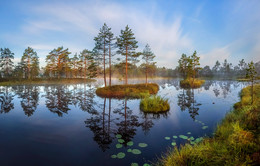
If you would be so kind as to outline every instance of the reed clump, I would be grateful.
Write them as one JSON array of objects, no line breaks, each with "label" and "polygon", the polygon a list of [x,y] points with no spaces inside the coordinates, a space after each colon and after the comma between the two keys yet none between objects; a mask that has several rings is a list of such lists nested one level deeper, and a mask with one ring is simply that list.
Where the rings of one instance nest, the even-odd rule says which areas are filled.
[{"label": "reed clump", "polygon": [[150,97],[146,97],[141,100],[140,104],[140,108],[143,112],[148,113],[160,113],[164,112],[169,111],[170,107],[168,100],[169,99],[165,99],[159,96],[154,95]]},{"label": "reed clump", "polygon": [[193,80],[192,78],[188,78],[184,80],[181,80],[180,82],[180,86],[183,88],[197,88],[201,87],[201,84],[202,86],[205,82],[205,80],[195,79]]}]

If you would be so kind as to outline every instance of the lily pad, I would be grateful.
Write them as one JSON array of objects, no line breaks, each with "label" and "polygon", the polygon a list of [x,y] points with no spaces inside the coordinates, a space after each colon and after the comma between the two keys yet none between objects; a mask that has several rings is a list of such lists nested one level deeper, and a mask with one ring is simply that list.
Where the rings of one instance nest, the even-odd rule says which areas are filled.
[{"label": "lily pad", "polygon": [[208,126],[203,126],[202,129],[204,130],[208,128]]},{"label": "lily pad", "polygon": [[120,143],[124,143],[125,141],[122,139],[118,139],[119,144]]},{"label": "lily pad", "polygon": [[111,155],[111,158],[117,158],[117,155]]},{"label": "lily pad", "polygon": [[176,145],[176,142],[172,142],[171,145],[174,146]]},{"label": "lily pad", "polygon": [[199,138],[197,138],[193,141],[196,143],[198,143],[202,141],[204,139],[201,137]]},{"label": "lily pad", "polygon": [[138,166],[138,163],[131,163],[131,166]]},{"label": "lily pad", "polygon": [[177,136],[173,136],[174,139],[177,139],[179,137]]},{"label": "lily pad", "polygon": [[118,134],[115,136],[118,138],[122,138],[122,135]]},{"label": "lily pad", "polygon": [[135,154],[141,154],[141,151],[137,149],[132,149],[132,153]]},{"label": "lily pad", "polygon": [[122,148],[122,144],[116,144],[116,148]]},{"label": "lily pad", "polygon": [[188,135],[192,134],[190,133],[192,132],[187,132]]},{"label": "lily pad", "polygon": [[149,146],[145,143],[139,143],[138,146],[141,147],[146,147]]},{"label": "lily pad", "polygon": [[193,140],[194,140],[194,137],[191,137],[188,139]]},{"label": "lily pad", "polygon": [[132,149],[128,149],[127,152],[132,152]]},{"label": "lily pad", "polygon": [[151,165],[146,163],[144,164],[142,165],[144,166],[149,166]]},{"label": "lily pad", "polygon": [[127,141],[127,146],[132,146],[134,144],[133,141],[129,141],[128,143]]},{"label": "lily pad", "polygon": [[184,139],[188,139],[188,137],[184,135],[179,135],[180,138]]},{"label": "lily pad", "polygon": [[165,137],[166,140],[170,140],[170,137]]},{"label": "lily pad", "polygon": [[125,157],[125,153],[121,152],[120,151],[117,155],[117,158],[121,159]]}]

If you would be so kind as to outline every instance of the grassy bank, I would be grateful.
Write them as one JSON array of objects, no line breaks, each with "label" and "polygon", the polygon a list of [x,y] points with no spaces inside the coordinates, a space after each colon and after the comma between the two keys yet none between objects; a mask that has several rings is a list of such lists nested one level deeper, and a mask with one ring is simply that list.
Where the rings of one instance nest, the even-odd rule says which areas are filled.
[{"label": "grassy bank", "polygon": [[0,82],[0,86],[6,86],[23,85],[47,85],[54,84],[52,85],[61,84],[71,84],[88,83],[96,80],[92,79],[76,78],[65,79],[65,78],[63,79],[42,79],[26,80],[12,80],[8,81]]},{"label": "grassy bank", "polygon": [[201,87],[201,85],[205,83],[205,80],[194,79],[194,82],[192,78],[187,78],[189,79],[181,80],[180,82],[180,86],[183,88],[197,88]]},{"label": "grassy bank", "polygon": [[140,104],[140,108],[143,112],[148,113],[159,113],[169,111],[170,107],[169,102],[168,104],[168,99],[164,99],[159,96],[152,95],[154,96],[150,97],[146,97],[141,100]]},{"label": "grassy bank", "polygon": [[259,165],[260,163],[260,95],[260,86],[259,84],[255,86],[255,94],[254,103],[255,104],[251,105],[251,100],[250,87],[244,88],[241,93],[241,101],[234,105],[234,110],[228,113],[216,130],[213,138],[206,138],[201,142],[193,146],[188,143],[178,148],[176,147],[158,162],[157,165],[175,166],[194,165]]},{"label": "grassy bank", "polygon": [[146,85],[144,84],[138,84],[120,85],[114,85],[110,87],[105,87],[99,88],[96,90],[96,94],[101,97],[116,98],[122,98],[126,97],[133,98],[141,98],[151,94],[155,94],[158,92],[159,88],[160,87],[156,84],[154,83],[150,83]]}]

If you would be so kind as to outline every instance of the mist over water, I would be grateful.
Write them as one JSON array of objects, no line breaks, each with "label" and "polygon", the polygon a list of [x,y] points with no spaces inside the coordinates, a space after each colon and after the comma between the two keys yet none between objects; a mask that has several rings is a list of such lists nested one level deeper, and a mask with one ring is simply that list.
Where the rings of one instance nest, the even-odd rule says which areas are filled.
[{"label": "mist over water", "polygon": [[[207,80],[201,88],[195,89],[184,89],[180,88],[178,79],[160,79],[158,80],[150,80],[159,84],[160,88],[158,95],[169,99],[170,105],[170,111],[163,114],[144,114],[139,108],[140,99],[117,99],[101,98],[95,95],[96,88],[104,85],[101,80],[87,84],[67,85],[35,86],[22,86],[0,87],[0,152],[1,156],[0,161],[1,165],[119,165],[130,165],[134,162],[140,165],[152,161],[172,147],[172,142],[176,142],[177,146],[190,141],[180,138],[179,135],[197,138],[205,136],[212,136],[217,124],[221,121],[227,112],[231,110],[234,103],[239,100],[239,91],[249,83],[244,82]],[[111,158],[111,155],[116,155],[121,152],[126,155],[123,159]],[[129,149],[137,149],[141,151],[141,154],[136,154],[126,151]],[[129,80],[129,83],[140,83],[144,81],[136,79],[134,80]],[[148,145],[147,147],[140,147],[138,143],[144,143]],[[114,79],[112,83],[124,83]],[[132,147],[126,143],[133,141]],[[178,136],[178,138],[173,138],[173,136]],[[166,137],[170,137],[169,141]]]}]

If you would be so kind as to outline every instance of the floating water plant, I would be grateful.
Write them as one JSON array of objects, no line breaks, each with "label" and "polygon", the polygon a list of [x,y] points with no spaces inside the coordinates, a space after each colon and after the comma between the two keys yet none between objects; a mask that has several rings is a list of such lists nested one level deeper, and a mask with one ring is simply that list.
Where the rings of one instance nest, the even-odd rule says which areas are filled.
[{"label": "floating water plant", "polygon": [[204,130],[208,128],[208,126],[203,126],[202,129]]},{"label": "floating water plant", "polygon": [[117,158],[117,155],[111,155],[111,158]]},{"label": "floating water plant", "polygon": [[179,135],[180,138],[184,139],[188,139],[188,137],[184,135]]},{"label": "floating water plant", "polygon": [[141,151],[137,149],[132,149],[132,153],[135,154],[141,154]]},{"label": "floating water plant", "polygon": [[169,111],[170,107],[169,102],[168,104],[168,99],[165,99],[159,96],[152,95],[154,96],[150,97],[145,97],[145,98],[141,100],[140,104],[140,108],[143,112],[150,113],[159,113]]},{"label": "floating water plant", "polygon": [[171,145],[174,146],[176,145],[176,142],[172,142]]},{"label": "floating water plant", "polygon": [[151,165],[146,163],[144,164],[142,165],[144,166],[149,166]]},{"label": "floating water plant", "polygon": [[125,153],[121,152],[120,151],[117,155],[117,158],[121,159],[125,157]]},{"label": "floating water plant", "polygon": [[122,135],[118,134],[117,133],[116,138],[122,138]]},{"label": "floating water plant", "polygon": [[165,137],[166,140],[170,140],[170,137]]},{"label": "floating water plant", "polygon": [[177,136],[173,136],[174,139],[177,139],[179,137]]},{"label": "floating water plant", "polygon": [[192,132],[187,132],[188,135],[192,134],[190,133]]},{"label": "floating water plant", "polygon": [[138,163],[131,163],[131,166],[138,166]]},{"label": "floating water plant", "polygon": [[132,149],[128,149],[127,152],[132,152]]},{"label": "floating water plant", "polygon": [[122,148],[122,144],[116,144],[116,148]]},{"label": "floating water plant", "polygon": [[133,141],[129,141],[128,143],[127,141],[127,146],[132,146],[134,144]]},{"label": "floating water plant", "polygon": [[124,143],[125,141],[122,139],[118,139],[119,144],[120,143]]},{"label": "floating water plant", "polygon": [[138,146],[141,147],[146,147],[149,146],[145,143],[139,143]]},{"label": "floating water plant", "polygon": [[190,137],[189,140],[194,140],[194,137]]}]

